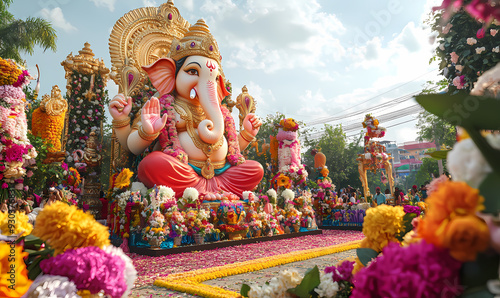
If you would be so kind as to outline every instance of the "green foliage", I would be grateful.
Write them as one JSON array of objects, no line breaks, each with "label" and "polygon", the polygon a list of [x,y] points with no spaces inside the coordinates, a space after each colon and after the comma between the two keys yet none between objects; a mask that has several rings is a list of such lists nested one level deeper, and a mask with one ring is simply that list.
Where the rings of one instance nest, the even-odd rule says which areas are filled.
[{"label": "green foliage", "polygon": [[340,125],[335,127],[327,124],[324,129],[324,133],[319,139],[309,140],[308,135],[305,136],[306,141],[304,143],[305,147],[310,148],[303,154],[303,163],[307,165],[311,168],[314,168],[314,158],[311,154],[312,149],[320,147],[322,152],[326,157],[326,165],[329,170],[329,176],[332,180],[332,183],[337,186],[337,190],[341,187],[345,187],[349,185],[355,188],[360,188],[361,184],[358,171],[357,154],[363,152],[363,147],[359,145],[360,138],[354,142],[349,143],[345,133]]},{"label": "green foliage", "polygon": [[403,221],[402,230],[396,235],[396,239],[401,242],[403,241],[403,237],[409,232],[412,230],[413,230],[412,220],[418,216],[414,213],[406,213],[403,218]]},{"label": "green foliage", "polygon": [[[418,186],[425,184],[425,182],[430,181],[434,178],[440,177],[439,176],[439,169],[438,162],[436,159],[432,158],[425,158],[421,161],[423,162],[420,168],[416,174],[416,178],[415,183]],[[443,160],[443,167],[446,168],[445,163],[446,165],[446,160]]]},{"label": "green foliage", "polygon": [[34,53],[35,46],[41,46],[45,52],[46,49],[56,50],[56,40],[57,38],[55,30],[49,22],[42,18],[35,18],[31,17],[24,20],[15,19],[12,14],[7,11],[8,8],[12,2],[12,0],[4,0],[0,2],[0,57],[13,59],[18,61],[22,61],[20,52],[25,52],[31,55]]},{"label": "green foliage", "polygon": [[248,293],[250,290],[250,286],[246,284],[242,284],[242,286],[240,292],[241,296],[244,297],[248,297]]},{"label": "green foliage", "polygon": [[500,175],[497,171],[489,174],[482,182],[479,188],[481,194],[485,199],[484,206],[485,204],[485,209],[483,212],[498,214],[500,211],[500,200],[498,200],[498,187],[500,184]]},{"label": "green foliage", "polygon": [[483,292],[484,290],[483,286],[487,283],[488,280],[493,280],[498,279],[498,265],[500,261],[499,255],[495,254],[487,253],[480,253],[474,262],[467,262],[462,265],[460,278],[461,284],[465,286],[466,291],[464,293],[466,297],[493,297],[491,296],[476,295],[480,292]]},{"label": "green foliage", "polygon": [[319,270],[317,266],[313,267],[315,268],[310,269],[305,273],[304,277],[299,285],[292,289],[288,289],[287,292],[295,295],[300,298],[318,297],[318,296],[314,289],[319,286],[320,282],[320,274]]},{"label": "green foliage", "polygon": [[362,264],[365,266],[371,261],[376,258],[379,254],[378,252],[370,248],[357,248],[356,250],[357,256]]},{"label": "green foliage", "polygon": [[[453,93],[458,90],[452,83],[456,77],[462,76],[465,81],[464,90],[471,90],[479,75],[497,64],[500,60],[500,54],[491,51],[499,45],[499,36],[492,36],[489,29],[499,29],[500,26],[492,24],[486,29],[484,38],[480,38],[476,37],[478,30],[484,26],[462,9],[453,15],[448,23],[452,26],[448,32],[443,30],[442,12],[437,13],[431,18],[432,29],[438,33],[438,46],[435,51],[435,58],[440,64],[441,73],[446,77],[449,85],[449,93]],[[455,65],[451,60],[451,53],[455,52],[458,56],[458,60]],[[472,45],[467,43],[467,38],[473,38],[478,42]],[[486,49],[479,54],[475,50],[482,47]],[[463,66],[461,70],[455,66]]]},{"label": "green foliage", "polygon": [[32,192],[39,194],[41,194],[44,189],[53,184],[60,184],[65,176],[63,174],[64,170],[59,163],[44,164],[43,161],[47,158],[48,147],[45,143],[42,138],[35,136],[28,132],[28,138],[36,150],[38,154],[36,158],[36,164],[33,171],[33,175],[29,178],[25,177],[25,184],[30,186]]},{"label": "green foliage", "polygon": [[[40,262],[53,256],[54,250],[52,249],[45,243],[39,238],[31,234],[17,239],[17,244],[24,240],[24,251],[28,253],[28,257],[24,260],[27,267],[28,273],[28,279],[33,280],[42,272],[40,266]],[[45,246],[42,249],[42,244]]]}]

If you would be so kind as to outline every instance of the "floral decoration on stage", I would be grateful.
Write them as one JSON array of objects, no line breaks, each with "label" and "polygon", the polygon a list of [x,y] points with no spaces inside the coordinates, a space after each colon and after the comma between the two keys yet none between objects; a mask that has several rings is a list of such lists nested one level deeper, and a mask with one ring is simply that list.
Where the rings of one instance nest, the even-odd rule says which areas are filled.
[{"label": "floral decoration on stage", "polygon": [[22,88],[27,85],[32,78],[27,71],[13,60],[0,58],[0,149],[0,202],[7,200],[9,191],[18,192],[29,189],[24,183],[25,177],[30,171],[34,164],[37,153],[35,149],[30,143],[27,137],[27,121],[25,112],[26,102],[25,95]]}]

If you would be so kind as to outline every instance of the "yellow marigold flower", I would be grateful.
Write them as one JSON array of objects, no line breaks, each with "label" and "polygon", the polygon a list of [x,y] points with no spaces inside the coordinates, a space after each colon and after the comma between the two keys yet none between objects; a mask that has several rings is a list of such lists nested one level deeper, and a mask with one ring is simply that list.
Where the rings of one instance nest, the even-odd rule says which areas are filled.
[{"label": "yellow marigold flower", "polygon": [[109,233],[107,227],[97,222],[91,214],[83,212],[75,206],[70,206],[62,202],[56,202],[43,209],[37,217],[33,234],[45,241],[54,249],[56,255],[61,253],[68,249],[92,246],[96,246],[101,247],[110,244],[109,239]]},{"label": "yellow marigold flower", "polygon": [[[22,246],[8,244],[4,242],[0,242],[0,297],[21,297],[29,288],[32,282],[28,279],[27,274],[28,273],[23,259],[29,254],[24,252]],[[13,288],[12,285],[16,285]]]},{"label": "yellow marigold flower", "polygon": [[395,207],[386,205],[381,205],[367,210],[363,225],[363,233],[366,237],[366,241],[370,244],[367,247],[371,248],[379,252],[390,242],[398,242],[395,237],[397,233],[399,233],[402,227],[402,223],[405,213],[402,206],[397,206]]},{"label": "yellow marigold flower", "polygon": [[125,188],[129,186],[130,184],[130,180],[132,177],[134,173],[130,170],[128,168],[124,168],[118,175],[115,180],[114,187],[119,188]]},{"label": "yellow marigold flower", "polygon": [[[30,234],[33,230],[33,226],[29,223],[29,219],[27,215],[23,212],[15,211],[17,212],[11,214],[7,213],[0,212],[0,230],[2,234],[7,235],[19,234],[19,233],[23,232],[22,236],[26,236]],[[9,224],[14,227],[12,232],[12,226],[9,226]]]}]

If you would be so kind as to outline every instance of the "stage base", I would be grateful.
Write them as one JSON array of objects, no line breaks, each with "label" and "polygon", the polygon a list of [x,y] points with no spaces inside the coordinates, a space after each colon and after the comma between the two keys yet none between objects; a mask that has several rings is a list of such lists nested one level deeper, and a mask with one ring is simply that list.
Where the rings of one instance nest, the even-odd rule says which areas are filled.
[{"label": "stage base", "polygon": [[213,249],[239,245],[247,244],[291,238],[304,236],[311,235],[315,235],[322,234],[322,232],[319,228],[318,230],[308,231],[304,232],[294,233],[263,237],[253,238],[248,238],[240,240],[229,240],[214,242],[207,243],[198,245],[190,245],[177,247],[166,249],[156,249],[132,246],[129,247],[131,253],[136,253],[141,255],[154,256],[154,257],[159,256],[169,255],[195,251],[211,250]]}]

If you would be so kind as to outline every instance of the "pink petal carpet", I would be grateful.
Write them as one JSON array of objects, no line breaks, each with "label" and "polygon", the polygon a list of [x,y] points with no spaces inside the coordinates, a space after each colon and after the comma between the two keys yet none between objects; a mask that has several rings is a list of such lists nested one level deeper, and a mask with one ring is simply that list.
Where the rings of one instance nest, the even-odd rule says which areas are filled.
[{"label": "pink petal carpet", "polygon": [[152,257],[133,254],[128,254],[132,259],[138,273],[138,277],[135,284],[136,288],[152,284],[156,278],[166,276],[170,274],[217,266],[244,261],[296,251],[320,247],[324,247],[356,240],[361,240],[365,236],[359,231],[347,231],[323,230],[323,234],[319,235],[312,235],[280,240],[249,244],[204,251],[197,251],[186,253],[156,257]]}]

